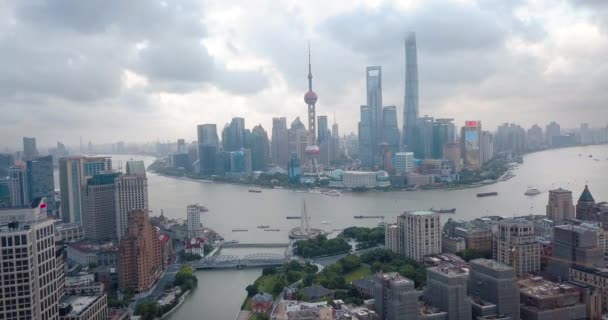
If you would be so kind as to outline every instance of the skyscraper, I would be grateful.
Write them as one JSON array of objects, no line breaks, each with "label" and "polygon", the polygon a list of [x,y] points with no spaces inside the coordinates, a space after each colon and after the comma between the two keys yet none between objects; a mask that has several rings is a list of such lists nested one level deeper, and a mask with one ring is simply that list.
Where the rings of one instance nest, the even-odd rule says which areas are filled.
[{"label": "skyscraper", "polygon": [[206,211],[206,208],[197,204],[192,204],[187,206],[187,225],[188,237],[190,238],[203,236],[203,228],[201,224],[201,220],[200,217],[202,213]]},{"label": "skyscraper", "polygon": [[12,155],[10,154],[4,154],[0,153],[0,177],[3,177],[8,176],[8,168],[14,164],[14,160]]},{"label": "skyscraper", "polygon": [[463,167],[468,170],[476,170],[481,168],[481,154],[480,147],[481,125],[481,121],[465,121],[465,126],[461,128],[461,155],[463,159]]},{"label": "skyscraper", "polygon": [[360,108],[360,120],[358,126],[359,152],[359,158],[361,162],[361,166],[364,167],[369,168],[373,167],[374,152],[372,136],[373,129],[372,124],[372,111],[370,107],[366,105],[362,105]]},{"label": "skyscraper", "polygon": [[425,116],[418,118],[416,127],[414,131],[414,138],[415,142],[413,150],[414,154],[417,159],[428,159],[432,158],[432,155],[434,138],[433,134],[434,130],[434,117]]},{"label": "skyscraper", "polygon": [[397,247],[388,247],[388,249],[396,253],[418,261],[422,261],[425,255],[436,254],[441,253],[441,231],[440,214],[429,211],[406,211],[397,218],[397,225],[399,237],[399,242]]},{"label": "skyscraper", "polygon": [[565,219],[571,219],[575,218],[575,209],[574,209],[572,193],[571,191],[560,188],[549,191],[549,199],[548,203],[546,207],[546,212],[547,218],[552,220],[556,222],[560,222]]},{"label": "skyscraper", "polygon": [[387,143],[390,150],[393,155],[399,151],[400,135],[399,129],[397,121],[397,112],[395,106],[384,106],[382,114],[382,142]]},{"label": "skyscraper", "polygon": [[418,298],[419,293],[415,288],[412,280],[403,277],[396,273],[380,273],[374,276],[374,282],[373,293],[375,302],[374,307],[379,316],[378,320],[390,320],[413,319],[417,319],[419,311]]},{"label": "skyscraper", "polygon": [[495,310],[492,315],[504,315],[508,316],[512,319],[520,319],[519,301],[520,297],[518,288],[514,281],[515,276],[513,268],[489,259],[477,259],[470,261],[470,269],[467,287],[468,293],[473,299],[473,316],[477,318],[481,316],[490,316],[490,314],[486,314],[482,311],[491,303],[495,306]]},{"label": "skyscraper", "polygon": [[554,121],[551,122],[551,123],[546,126],[546,131],[545,129],[546,137],[545,135],[546,141],[548,146],[553,146],[553,138],[561,135],[561,128],[559,124]]},{"label": "skyscraper", "polygon": [[[367,105],[370,109],[370,121],[371,129],[370,133],[371,135],[370,139],[372,143],[372,151],[375,156],[378,150],[378,146],[383,142],[383,116],[382,93],[382,71],[380,66],[371,66],[366,68]],[[378,164],[378,158],[374,157],[374,164]]]},{"label": "skyscraper", "polygon": [[395,154],[395,160],[394,165],[396,174],[399,175],[405,176],[405,175],[413,173],[414,169],[414,156],[413,152],[399,152]]},{"label": "skyscraper", "polygon": [[37,198],[46,197],[47,210],[51,212],[55,211],[55,190],[53,170],[54,170],[53,163],[53,158],[50,156],[41,157],[30,160],[26,162],[28,195],[30,200]]},{"label": "skyscraper", "polygon": [[514,156],[521,155],[527,150],[526,145],[526,131],[520,126],[516,124],[510,123],[504,123],[498,127],[494,139],[494,146],[495,152],[500,153],[498,152],[508,153],[514,155]]},{"label": "skyscraper", "polygon": [[252,169],[254,171],[259,171],[265,169],[269,162],[269,145],[268,136],[266,132],[263,127],[259,124],[253,128],[252,133],[251,157]]},{"label": "skyscraper", "polygon": [[187,151],[185,141],[184,139],[178,139],[177,142],[177,153],[182,154],[186,153]]},{"label": "skyscraper", "polygon": [[25,167],[16,165],[9,167],[8,171],[9,177],[9,190],[11,206],[16,207],[24,207],[29,205],[30,201],[27,182],[27,176]]},{"label": "skyscraper", "polygon": [[549,258],[546,270],[556,281],[564,281],[569,279],[570,268],[576,265],[592,268],[596,267],[599,268],[604,267],[604,250],[598,244],[597,233],[596,229],[588,228],[583,226],[567,225],[560,225],[553,228],[552,253],[551,258]]},{"label": "skyscraper", "polygon": [[454,126],[453,119],[444,118],[438,119],[440,118],[434,120],[433,127],[432,156],[432,158],[437,159],[441,159],[444,157],[443,152],[444,146],[449,143],[453,143],[455,140],[454,136],[455,130]]},{"label": "skyscraper", "polygon": [[23,137],[23,158],[22,160],[26,161],[31,160],[37,157],[38,157],[38,151],[36,145],[36,138],[32,137],[31,138],[27,137]]},{"label": "skyscraper", "polygon": [[418,85],[418,76],[417,53],[415,33],[412,32],[407,35],[405,39],[405,96],[403,130],[403,136],[402,143],[409,151],[413,151],[415,147],[415,130],[417,123],[419,108]]},{"label": "skyscraper", "polygon": [[502,220],[498,223],[498,230],[494,236],[494,246],[493,259],[499,262],[513,267],[517,277],[521,277],[529,273],[539,272],[540,268],[540,245],[534,232],[534,226],[530,223],[526,221],[522,221],[506,219]]},{"label": "skyscraper", "polygon": [[235,117],[231,119],[231,123],[226,125],[222,132],[222,139],[223,151],[237,151],[245,146],[245,118]]},{"label": "skyscraper", "polygon": [[304,159],[306,149],[309,144],[309,132],[301,121],[298,116],[291,124],[288,133],[288,150],[289,154],[297,154],[298,159]]},{"label": "skyscraper", "polygon": [[287,168],[287,163],[289,160],[289,151],[288,132],[286,118],[282,117],[280,118],[273,118],[272,137],[272,145],[271,149],[272,155],[272,162],[277,165],[283,168]]},{"label": "skyscraper", "polygon": [[468,270],[460,266],[453,266],[443,266],[428,268],[426,269],[427,279],[427,283],[424,289],[424,300],[429,304],[437,308],[442,311],[447,313],[447,320],[470,320],[472,311],[471,306],[471,299],[467,295],[467,290]]},{"label": "skyscraper", "polygon": [[543,131],[541,127],[536,124],[534,124],[531,128],[527,130],[526,141],[527,146],[528,150],[535,150],[540,149],[540,147],[544,144],[543,137]]},{"label": "skyscraper", "polygon": [[202,175],[212,175],[215,169],[215,155],[218,151],[219,145],[219,141],[217,133],[217,129],[215,124],[203,124],[197,126],[198,140],[199,173]]},{"label": "skyscraper", "polygon": [[[131,168],[138,167],[135,163],[139,161],[127,162],[127,173],[119,176],[115,181],[115,190],[116,236],[120,241],[127,231],[129,212],[136,210],[149,210],[147,180],[145,171],[135,170],[130,170]],[[140,161],[142,166],[144,161]]]},{"label": "skyscraper", "polygon": [[82,225],[86,238],[94,241],[117,240],[116,215],[116,191],[115,180],[119,177],[120,173],[106,173],[93,176],[88,179],[83,191],[82,198]]},{"label": "skyscraper", "polygon": [[129,212],[128,218],[128,226],[127,231],[119,244],[119,261],[118,265],[119,285],[121,289],[131,288],[138,292],[143,292],[148,291],[162,274],[163,264],[161,246],[158,234],[154,226],[150,223],[147,210],[137,210]]},{"label": "skyscraper", "polygon": [[325,115],[320,115],[322,116],[318,116],[318,125],[317,144],[319,145],[323,142],[327,140],[328,140],[331,135],[331,132],[329,128],[328,121],[328,117]]},{"label": "skyscraper", "polygon": [[308,77],[309,91],[304,95],[304,100],[307,105],[308,115],[308,120],[309,140],[310,138],[309,144],[312,145],[316,144],[316,132],[317,128],[316,123],[316,107],[315,105],[318,100],[317,94],[313,91],[312,86],[312,78],[311,63],[310,46],[309,44],[308,53],[309,62],[308,64],[309,70]]},{"label": "skyscraper", "polygon": [[480,140],[480,144],[479,148],[480,150],[480,160],[481,164],[485,163],[493,158],[495,150],[494,149],[494,138],[491,132],[485,131],[481,131]]},{"label": "skyscraper", "polygon": [[81,222],[82,208],[82,197],[81,192],[86,183],[86,178],[102,173],[108,172],[112,169],[111,158],[107,157],[80,157],[61,158],[59,161],[59,172],[61,196],[61,215],[64,222]]}]

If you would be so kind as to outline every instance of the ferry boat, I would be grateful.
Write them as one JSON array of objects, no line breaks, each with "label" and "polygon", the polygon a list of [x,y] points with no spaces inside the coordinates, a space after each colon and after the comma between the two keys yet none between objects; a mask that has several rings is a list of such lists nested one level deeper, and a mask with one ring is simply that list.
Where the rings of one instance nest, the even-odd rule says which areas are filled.
[{"label": "ferry boat", "polygon": [[484,193],[479,193],[478,192],[477,197],[483,197],[494,196],[498,195],[498,192],[488,192]]},{"label": "ferry boat", "polygon": [[262,193],[262,190],[256,189],[249,189],[248,192],[253,193]]},{"label": "ferry boat", "polygon": [[456,212],[456,208],[444,209],[436,209],[432,208],[430,209],[432,212],[439,213],[450,213],[452,214]]},{"label": "ferry boat", "polygon": [[322,221],[322,224],[329,224],[332,222],[330,221]]},{"label": "ferry boat", "polygon": [[524,195],[531,196],[537,195],[541,193],[541,191],[535,188],[529,188],[524,194]]},{"label": "ferry boat", "polygon": [[264,229],[271,227],[268,225],[258,225],[257,228]]}]

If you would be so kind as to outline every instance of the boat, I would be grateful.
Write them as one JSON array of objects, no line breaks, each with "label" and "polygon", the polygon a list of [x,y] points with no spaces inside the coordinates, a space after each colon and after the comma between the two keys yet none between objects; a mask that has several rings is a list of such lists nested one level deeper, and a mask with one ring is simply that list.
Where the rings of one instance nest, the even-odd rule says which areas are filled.
[{"label": "boat", "polygon": [[329,224],[332,222],[330,221],[322,221],[322,224]]},{"label": "boat", "polygon": [[248,192],[253,193],[262,193],[262,190],[256,189],[249,189]]},{"label": "boat", "polygon": [[384,216],[368,216],[362,215],[358,215],[353,217],[356,219],[360,219],[373,218],[380,218],[384,219]]},{"label": "boat", "polygon": [[231,240],[229,241],[225,241],[226,244],[236,244],[240,242],[236,240]]},{"label": "boat", "polygon": [[444,209],[436,209],[433,208],[429,209],[433,212],[438,213],[454,213],[456,212],[456,208]]},{"label": "boat", "polygon": [[529,188],[524,194],[524,195],[531,196],[537,195],[541,193],[541,191],[535,188]]},{"label": "boat", "polygon": [[271,227],[268,225],[258,225],[257,228],[264,229]]},{"label": "boat", "polygon": [[340,196],[341,194],[341,192],[337,190],[325,190],[327,191],[323,191],[322,194],[330,196]]},{"label": "boat", "polygon": [[264,231],[274,231],[272,232],[276,231],[280,231],[280,229],[264,229]]},{"label": "boat", "polygon": [[249,230],[247,229],[233,229],[232,232],[246,232]]},{"label": "boat", "polygon": [[301,219],[301,217],[299,216],[287,216],[286,219]]},{"label": "boat", "polygon": [[498,195],[498,192],[488,192],[484,193],[479,193],[478,192],[477,197],[483,197],[494,196]]},{"label": "boat", "polygon": [[591,158],[594,156],[590,154],[588,157]]}]

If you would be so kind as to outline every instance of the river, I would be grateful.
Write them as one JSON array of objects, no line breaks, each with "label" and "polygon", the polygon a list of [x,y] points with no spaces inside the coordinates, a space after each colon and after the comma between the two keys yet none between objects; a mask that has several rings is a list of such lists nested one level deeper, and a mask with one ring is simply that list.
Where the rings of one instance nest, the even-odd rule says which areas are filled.
[{"label": "river", "polygon": [[[576,201],[586,182],[596,200],[608,200],[608,145],[559,149],[534,153],[524,156],[524,163],[514,170],[515,177],[507,181],[472,189],[395,192],[345,193],[338,197],[276,189],[264,189],[262,193],[249,193],[246,186],[200,182],[161,176],[149,172],[149,199],[153,215],[159,215],[161,209],[168,218],[186,218],[186,205],[199,202],[210,210],[202,217],[203,223],[219,232],[228,240],[238,240],[242,242],[288,242],[287,231],[298,224],[300,220],[286,220],[285,215],[300,215],[301,201],[305,199],[312,226],[327,229],[339,229],[350,226],[376,226],[379,219],[353,219],[354,215],[384,215],[387,222],[392,222],[403,210],[418,210],[432,208],[457,208],[456,214],[442,216],[446,220],[450,217],[467,220],[486,215],[510,216],[532,214],[544,214],[548,197],[547,190],[559,187],[572,190]],[[170,319],[230,320],[234,319],[245,296],[245,286],[255,280],[261,273],[258,269],[241,270],[198,271],[199,286]],[[536,187],[543,193],[532,197],[523,195],[528,187]],[[278,232],[265,232],[255,226],[265,224],[281,230]],[[495,197],[477,198],[476,193],[498,191]],[[134,157],[143,160],[148,164],[154,160],[149,157]],[[231,229],[248,229],[248,232],[232,232]],[[125,156],[115,156],[116,160],[126,160]]]}]

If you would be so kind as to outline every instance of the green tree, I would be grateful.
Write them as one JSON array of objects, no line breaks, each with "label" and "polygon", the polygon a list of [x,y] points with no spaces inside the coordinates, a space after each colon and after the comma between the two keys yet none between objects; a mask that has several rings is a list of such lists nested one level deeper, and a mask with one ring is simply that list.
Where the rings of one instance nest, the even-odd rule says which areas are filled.
[{"label": "green tree", "polygon": [[246,290],[248,294],[248,297],[251,297],[255,295],[259,292],[258,286],[255,284],[251,284],[246,287]]},{"label": "green tree", "polygon": [[314,283],[315,277],[315,275],[313,274],[307,274],[303,279],[303,285],[306,287],[310,286]]}]

